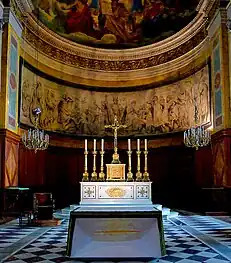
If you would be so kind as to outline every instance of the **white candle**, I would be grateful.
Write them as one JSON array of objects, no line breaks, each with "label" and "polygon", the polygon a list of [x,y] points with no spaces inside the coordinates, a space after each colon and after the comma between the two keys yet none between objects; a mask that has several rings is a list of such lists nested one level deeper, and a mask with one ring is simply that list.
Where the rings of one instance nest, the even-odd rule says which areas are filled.
[{"label": "white candle", "polygon": [[104,151],[104,139],[102,139],[101,142],[101,151]]},{"label": "white candle", "polygon": [[145,151],[147,151],[147,139],[145,139]]},{"label": "white candle", "polygon": [[131,141],[132,140],[128,139],[128,149],[130,152],[131,148]]},{"label": "white candle", "polygon": [[96,139],[94,139],[94,151],[96,151]]},{"label": "white candle", "polygon": [[85,151],[87,151],[87,139],[85,139]]},{"label": "white candle", "polygon": [[137,150],[140,151],[140,139],[137,139]]}]

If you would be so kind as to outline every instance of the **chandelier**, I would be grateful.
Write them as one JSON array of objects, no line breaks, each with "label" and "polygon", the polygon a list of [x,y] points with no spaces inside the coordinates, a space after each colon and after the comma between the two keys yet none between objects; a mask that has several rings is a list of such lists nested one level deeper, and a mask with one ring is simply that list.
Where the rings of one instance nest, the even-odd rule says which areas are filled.
[{"label": "chandelier", "polygon": [[197,150],[201,147],[207,146],[210,143],[211,137],[210,131],[205,129],[205,127],[201,125],[197,125],[198,121],[198,109],[196,101],[196,99],[194,96],[195,108],[195,116],[194,114],[195,122],[195,126],[192,127],[184,132],[184,143],[186,147],[189,147],[194,148]]},{"label": "chandelier", "polygon": [[35,153],[39,150],[45,150],[48,148],[49,142],[49,135],[45,134],[43,130],[39,130],[38,127],[39,116],[41,113],[41,109],[39,108],[37,108],[32,111],[32,112],[35,117],[35,129],[29,129],[28,131],[24,133],[22,137],[22,141],[25,147],[30,150],[34,150],[35,152]]}]

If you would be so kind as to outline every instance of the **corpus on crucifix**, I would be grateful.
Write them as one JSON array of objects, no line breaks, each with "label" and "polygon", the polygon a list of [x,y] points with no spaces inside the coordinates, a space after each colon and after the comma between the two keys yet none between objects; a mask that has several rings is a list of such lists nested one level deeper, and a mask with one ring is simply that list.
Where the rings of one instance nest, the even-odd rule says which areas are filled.
[{"label": "corpus on crucifix", "polygon": [[128,126],[119,124],[118,119],[117,121],[117,116],[115,115],[114,119],[114,123],[110,125],[105,125],[105,128],[111,128],[114,133],[114,151],[112,163],[115,164],[119,164],[120,162],[119,158],[119,154],[117,152],[118,149],[117,144],[117,140],[118,130],[122,128],[128,128],[126,127]]}]

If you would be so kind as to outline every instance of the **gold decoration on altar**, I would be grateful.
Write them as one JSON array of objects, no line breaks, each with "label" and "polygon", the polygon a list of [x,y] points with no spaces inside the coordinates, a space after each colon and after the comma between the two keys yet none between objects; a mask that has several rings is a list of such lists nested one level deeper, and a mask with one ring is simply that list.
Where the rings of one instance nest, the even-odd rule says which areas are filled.
[{"label": "gold decoration on altar", "polygon": [[106,193],[112,198],[119,198],[123,197],[126,193],[126,192],[125,190],[118,187],[113,187],[115,188],[110,188],[106,190]]}]

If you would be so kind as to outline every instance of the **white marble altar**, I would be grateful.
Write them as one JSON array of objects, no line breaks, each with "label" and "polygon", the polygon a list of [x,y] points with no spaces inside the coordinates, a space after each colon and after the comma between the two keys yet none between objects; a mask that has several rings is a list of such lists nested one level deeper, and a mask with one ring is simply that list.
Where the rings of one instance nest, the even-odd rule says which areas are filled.
[{"label": "white marble altar", "polygon": [[152,191],[151,186],[152,182],[80,182],[81,186],[81,196],[80,205],[86,205],[90,206],[95,205],[105,205],[103,204],[112,205],[128,205],[132,206],[137,205],[137,206],[142,205],[152,205]]}]

